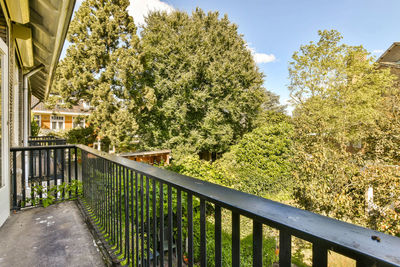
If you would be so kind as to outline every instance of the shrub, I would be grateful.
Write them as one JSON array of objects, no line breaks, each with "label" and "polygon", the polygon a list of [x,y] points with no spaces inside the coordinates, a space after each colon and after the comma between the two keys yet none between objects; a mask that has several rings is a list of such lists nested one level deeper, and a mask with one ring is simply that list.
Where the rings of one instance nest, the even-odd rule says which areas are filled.
[{"label": "shrub", "polygon": [[[241,239],[240,248],[241,246],[241,258],[240,256],[241,266],[252,266],[253,262],[253,242],[252,233]],[[206,222],[206,244],[207,262],[207,266],[215,266],[215,260],[214,223]],[[272,266],[273,262],[277,261],[277,257],[275,254],[276,242],[273,237],[264,238],[263,239],[263,266]],[[232,266],[232,235],[224,231],[221,232],[222,248],[222,266]],[[194,263],[200,263],[200,227],[199,220],[195,220],[193,225],[194,237]]]}]

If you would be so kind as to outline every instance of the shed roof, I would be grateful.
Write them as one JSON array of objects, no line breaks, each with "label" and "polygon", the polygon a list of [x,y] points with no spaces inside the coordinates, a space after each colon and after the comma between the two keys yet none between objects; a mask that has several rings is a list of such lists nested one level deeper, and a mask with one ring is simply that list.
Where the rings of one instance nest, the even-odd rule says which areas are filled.
[{"label": "shed roof", "polygon": [[164,149],[166,150],[149,151],[132,152],[122,153],[118,154],[118,155],[123,157],[134,156],[148,156],[152,155],[167,154],[171,153],[171,150],[170,150]]}]

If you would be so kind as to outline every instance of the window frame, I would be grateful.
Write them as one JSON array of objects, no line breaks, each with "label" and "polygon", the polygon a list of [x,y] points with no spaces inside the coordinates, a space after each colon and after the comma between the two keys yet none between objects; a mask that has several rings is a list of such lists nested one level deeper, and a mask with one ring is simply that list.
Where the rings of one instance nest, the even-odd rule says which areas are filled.
[{"label": "window frame", "polygon": [[[65,130],[65,116],[63,115],[51,115],[50,118],[50,129],[56,131],[61,130]],[[58,128],[54,129],[53,126],[53,122],[56,122],[57,124],[55,125],[59,125],[58,123],[61,122],[62,122],[62,128]],[[62,119],[62,120],[60,119],[61,117]],[[52,118],[55,117],[57,118]]]},{"label": "window frame", "polygon": [[[34,119],[38,125],[40,128],[41,126],[41,115],[39,114],[34,114]],[[35,117],[38,116],[38,118]]]}]

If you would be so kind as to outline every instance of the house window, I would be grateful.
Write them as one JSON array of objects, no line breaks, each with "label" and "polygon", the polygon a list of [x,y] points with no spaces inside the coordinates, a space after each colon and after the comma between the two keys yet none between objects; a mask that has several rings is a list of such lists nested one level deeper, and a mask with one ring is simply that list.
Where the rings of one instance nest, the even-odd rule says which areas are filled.
[{"label": "house window", "polygon": [[41,127],[41,115],[34,115],[34,119],[39,127]]},{"label": "house window", "polygon": [[65,129],[65,117],[63,116],[57,116],[53,115],[52,117],[51,115],[51,129],[54,130],[58,130]]},{"label": "house window", "polygon": [[77,127],[84,128],[85,128],[85,119],[83,118],[78,117],[74,117],[72,118],[73,122],[73,128],[79,128]]}]

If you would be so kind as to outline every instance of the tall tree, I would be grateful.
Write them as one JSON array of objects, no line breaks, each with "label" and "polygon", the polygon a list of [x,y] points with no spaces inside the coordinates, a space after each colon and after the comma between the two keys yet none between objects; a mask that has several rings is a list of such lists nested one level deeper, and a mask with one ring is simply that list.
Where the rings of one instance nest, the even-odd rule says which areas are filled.
[{"label": "tall tree", "polygon": [[342,36],[336,31],[319,31],[320,40],[316,43],[312,42],[306,45],[301,46],[299,51],[294,53],[293,60],[289,65],[290,83],[289,87],[295,109],[293,113],[293,122],[295,127],[294,136],[296,153],[294,159],[296,185],[295,195],[300,204],[306,208],[339,218],[356,219],[363,218],[364,212],[364,195],[369,185],[364,183],[360,183],[358,177],[362,176],[366,166],[366,160],[376,160],[366,152],[370,135],[378,128],[378,122],[384,114],[381,108],[385,101],[385,95],[393,85],[393,79],[388,70],[378,69],[373,59],[362,46],[349,46],[341,43]]},{"label": "tall tree", "polygon": [[129,0],[86,0],[81,4],[72,21],[69,29],[68,38],[70,45],[67,50],[66,56],[59,64],[54,85],[54,94],[66,100],[69,105],[75,104],[82,99],[88,101],[93,109],[88,121],[92,125],[99,136],[109,138],[112,143],[121,147],[128,146],[132,140],[137,127],[135,122],[134,115],[130,111],[133,105],[130,94],[134,93],[131,89],[134,82],[133,73],[141,69],[136,54],[139,39],[136,34],[136,29],[132,18],[127,11]]},{"label": "tall tree", "polygon": [[137,116],[139,127],[140,137],[144,145],[148,147],[167,147],[190,152],[224,152],[244,134],[253,129],[255,120],[264,107],[269,107],[268,103],[277,99],[271,99],[263,87],[263,74],[259,71],[243,38],[237,31],[237,26],[229,21],[227,16],[220,17],[219,12],[210,12],[206,15],[201,9],[197,9],[190,15],[178,10],[170,14],[156,12],[149,15],[146,21],[146,25],[141,33],[142,55],[142,60],[144,64],[146,85],[143,89],[141,101],[145,100],[146,105]]}]

